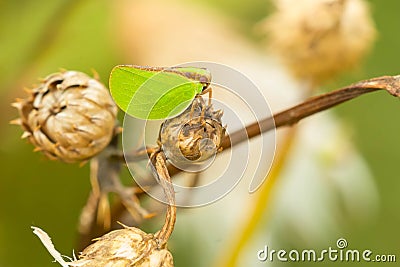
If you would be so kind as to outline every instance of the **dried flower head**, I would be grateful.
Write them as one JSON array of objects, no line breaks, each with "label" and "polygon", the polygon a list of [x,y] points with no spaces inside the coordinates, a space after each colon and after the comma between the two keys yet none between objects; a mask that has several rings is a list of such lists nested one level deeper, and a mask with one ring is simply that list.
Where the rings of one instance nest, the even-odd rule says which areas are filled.
[{"label": "dried flower head", "polygon": [[36,227],[32,227],[35,233],[40,239],[43,244],[58,263],[65,267],[71,266],[82,267],[129,267],[133,266],[140,267],[173,267],[173,258],[171,254],[164,245],[160,247],[157,238],[152,234],[148,234],[137,228],[124,226],[124,229],[115,230],[108,233],[99,238],[92,244],[83,250],[78,259],[68,262],[64,261],[60,253],[56,250],[49,237],[44,231]]},{"label": "dried flower head", "polygon": [[79,260],[69,263],[72,266],[92,267],[105,266],[117,266],[126,267],[130,266],[145,267],[169,267],[173,266],[173,259],[171,253],[165,248],[159,248],[158,243],[153,234],[148,234],[137,228],[124,226],[126,228],[112,231],[97,239],[96,242],[86,247],[79,257]]},{"label": "dried flower head", "polygon": [[376,32],[367,3],[363,0],[300,0],[296,1],[282,0],[274,0],[277,10],[263,23],[263,28],[269,36],[269,47],[271,51],[279,55],[297,77],[304,79],[308,79],[317,84],[331,78],[338,73],[357,65],[363,57],[370,49],[376,36]]},{"label": "dried flower head", "polygon": [[201,162],[213,156],[219,151],[222,140],[225,134],[225,129],[222,125],[221,118],[223,114],[223,110],[214,110],[212,105],[206,105],[204,101],[201,97],[197,97],[187,109],[181,115],[165,121],[161,127],[159,140],[162,146],[163,151],[168,159],[177,162],[184,161]]},{"label": "dried flower head", "polygon": [[49,75],[35,88],[28,90],[29,96],[24,99],[19,99],[12,105],[18,109],[20,117],[11,123],[20,125],[24,130],[23,138],[27,138],[36,147],[34,151],[41,151],[51,159],[57,159],[67,162],[75,162],[85,160],[95,155],[104,149],[111,140],[115,130],[117,109],[106,87],[96,79],[90,77],[83,73],[75,71],[65,71]]}]

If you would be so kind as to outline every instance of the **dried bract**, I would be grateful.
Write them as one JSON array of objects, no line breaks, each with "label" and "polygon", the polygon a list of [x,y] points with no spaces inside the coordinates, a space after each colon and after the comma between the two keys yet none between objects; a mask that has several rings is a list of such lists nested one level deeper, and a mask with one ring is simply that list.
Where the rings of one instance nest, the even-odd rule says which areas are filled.
[{"label": "dried bract", "polygon": [[219,151],[222,140],[225,134],[225,129],[222,125],[221,118],[223,114],[223,110],[214,110],[212,105],[206,105],[204,101],[201,97],[197,97],[187,109],[180,115],[164,122],[160,130],[160,134],[159,141],[166,156],[169,160],[177,162],[190,161],[194,163],[206,160],[213,156]]},{"label": "dried bract", "polygon": [[263,28],[269,36],[269,47],[272,52],[278,54],[283,61],[298,78],[308,79],[317,84],[333,77],[337,74],[357,65],[363,57],[370,49],[376,36],[376,32],[367,3],[363,0],[300,0],[296,1],[282,0],[274,0],[277,10],[263,23]]},{"label": "dried bract", "polygon": [[90,77],[83,73],[75,71],[64,71],[49,75],[36,87],[28,91],[29,95],[26,99],[17,99],[13,106],[17,108],[20,115],[19,119],[12,121],[12,123],[21,125],[25,132],[22,137],[27,138],[36,147],[34,151],[41,151],[51,159],[57,159],[67,162],[75,162],[88,159],[100,152],[108,145],[115,131],[117,108],[105,86],[97,80]]}]

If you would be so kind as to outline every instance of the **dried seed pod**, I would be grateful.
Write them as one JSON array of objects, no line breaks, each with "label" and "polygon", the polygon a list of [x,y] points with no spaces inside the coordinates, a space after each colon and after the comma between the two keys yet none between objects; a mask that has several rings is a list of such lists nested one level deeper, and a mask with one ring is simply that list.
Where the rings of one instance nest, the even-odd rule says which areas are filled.
[{"label": "dried seed pod", "polygon": [[27,138],[36,147],[34,151],[41,151],[51,159],[57,159],[67,162],[75,162],[88,159],[100,152],[108,145],[115,131],[117,108],[110,95],[107,88],[97,80],[90,77],[83,73],[75,71],[65,71],[49,75],[36,87],[28,91],[30,95],[25,99],[19,99],[12,105],[19,110],[20,118],[11,122],[20,125],[25,131],[22,137]]},{"label": "dried seed pod", "polygon": [[66,267],[72,266],[83,267],[129,267],[133,266],[140,267],[174,267],[172,254],[167,250],[166,245],[159,245],[159,240],[152,234],[148,234],[137,228],[124,226],[124,229],[115,230],[108,233],[99,238],[92,244],[85,248],[83,252],[79,255],[79,260],[74,257],[74,261],[65,261],[63,256],[57,251],[47,233],[37,227],[32,227],[34,234],[38,236],[42,243],[48,251],[61,266]]},{"label": "dried seed pod", "polygon": [[277,54],[298,78],[308,79],[317,85],[333,77],[337,74],[356,66],[370,49],[376,37],[376,30],[366,1],[362,0],[300,0],[296,1],[282,0],[273,0],[277,10],[268,17],[263,25],[263,29],[269,36],[269,47],[272,52]]},{"label": "dried seed pod", "polygon": [[222,125],[221,118],[223,114],[223,110],[214,110],[212,105],[206,105],[202,97],[197,97],[187,109],[181,115],[165,121],[161,127],[160,132],[159,141],[167,158],[174,163],[184,163],[189,161],[192,163],[201,163],[213,156],[219,151],[222,140],[225,134],[225,129]]},{"label": "dried seed pod", "polygon": [[115,230],[108,233],[97,239],[97,241],[89,246],[84,250],[76,261],[67,264],[71,266],[92,267],[115,266],[126,267],[130,266],[145,267],[173,267],[173,258],[171,254],[166,248],[162,247],[160,248],[156,239],[153,234],[148,234],[137,228],[124,226],[124,229]]}]

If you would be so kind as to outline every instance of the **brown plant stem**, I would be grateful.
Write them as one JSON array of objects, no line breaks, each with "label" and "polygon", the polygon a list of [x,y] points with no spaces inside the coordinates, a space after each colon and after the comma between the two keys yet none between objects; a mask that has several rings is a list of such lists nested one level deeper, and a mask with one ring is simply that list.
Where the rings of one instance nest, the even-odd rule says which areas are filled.
[{"label": "brown plant stem", "polygon": [[226,149],[241,142],[247,140],[243,138],[243,130],[247,135],[249,139],[259,135],[260,133],[284,126],[290,126],[311,115],[323,111],[364,94],[380,90],[385,90],[396,97],[400,97],[400,75],[396,76],[384,76],[358,82],[349,86],[324,94],[311,98],[302,103],[264,119],[259,122],[256,122],[248,126],[244,129],[239,130],[230,135],[230,138],[226,137],[221,146]]},{"label": "brown plant stem", "polygon": [[[172,183],[171,178],[169,174],[167,166],[167,161],[164,152],[159,150],[155,152],[153,148],[154,153],[150,159],[153,172],[158,182],[161,186],[164,192],[167,205],[166,215],[164,224],[160,231],[155,234],[155,237],[158,241],[159,247],[161,248],[165,246],[174,229],[176,218],[177,210],[175,204],[175,192]],[[117,221],[125,210],[122,203],[118,203],[113,207],[115,208],[111,214],[111,221]],[[94,234],[98,232],[105,233],[106,231],[104,228],[99,230],[99,227],[93,224],[90,229],[83,234],[81,233],[81,239],[88,236],[94,237]],[[90,217],[94,217],[95,213],[91,211],[91,215],[87,215]],[[95,218],[91,218],[92,222]],[[82,241],[87,241],[87,237],[86,239]],[[82,243],[86,245],[86,243]]]},{"label": "brown plant stem", "polygon": [[155,236],[158,240],[160,247],[163,247],[167,242],[173,231],[176,219],[175,193],[170,176],[168,170],[166,162],[166,158],[164,152],[158,151],[152,156],[151,161],[155,175],[156,175],[158,182],[162,187],[164,192],[167,203],[167,208],[165,222],[161,230],[157,232]]}]

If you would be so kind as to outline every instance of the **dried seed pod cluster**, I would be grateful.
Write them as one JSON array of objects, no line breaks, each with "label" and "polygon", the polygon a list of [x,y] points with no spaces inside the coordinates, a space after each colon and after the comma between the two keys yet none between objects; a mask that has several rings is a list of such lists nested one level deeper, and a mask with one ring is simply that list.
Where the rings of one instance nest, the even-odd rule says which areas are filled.
[{"label": "dried seed pod cluster", "polygon": [[197,97],[187,109],[181,115],[165,121],[161,127],[160,132],[159,141],[167,158],[173,162],[180,163],[189,161],[192,163],[199,163],[204,161],[215,155],[219,151],[222,140],[225,134],[225,129],[222,125],[221,118],[223,114],[223,110],[214,110],[212,105],[207,105],[204,101],[202,97]]},{"label": "dried seed pod cluster", "polygon": [[158,243],[153,234],[148,234],[137,228],[124,226],[124,229],[115,230],[108,233],[97,239],[96,242],[88,246],[81,254],[78,260],[67,264],[71,266],[92,267],[105,266],[126,267],[130,266],[145,267],[173,267],[173,258],[170,252],[164,247],[158,247]]},{"label": "dried seed pod cluster", "polygon": [[19,99],[12,105],[18,109],[20,118],[11,122],[20,125],[25,130],[23,137],[28,139],[35,147],[35,151],[41,151],[51,159],[58,159],[65,162],[75,162],[87,160],[103,150],[111,140],[115,131],[117,108],[111,97],[107,88],[96,79],[90,77],[83,73],[75,71],[64,71],[49,75],[35,88],[28,90],[29,96],[25,99]]}]

